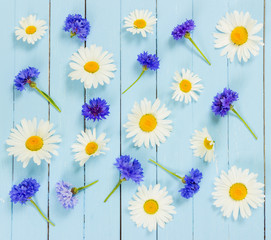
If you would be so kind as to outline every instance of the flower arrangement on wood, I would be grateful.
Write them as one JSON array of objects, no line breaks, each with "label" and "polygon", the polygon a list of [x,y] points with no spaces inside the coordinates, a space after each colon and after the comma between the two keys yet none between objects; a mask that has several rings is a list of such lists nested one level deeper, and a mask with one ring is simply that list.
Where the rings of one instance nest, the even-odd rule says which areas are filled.
[{"label": "flower arrangement on wood", "polygon": [[143,181],[143,170],[139,161],[135,159],[134,159],[128,155],[123,155],[116,159],[116,163],[114,165],[116,166],[120,173],[120,178],[116,186],[115,187],[106,198],[104,201],[105,203],[109,198],[118,188],[121,184],[122,182],[131,180],[138,184]]},{"label": "flower arrangement on wood", "polygon": [[264,194],[262,189],[265,185],[257,181],[257,174],[249,173],[248,169],[243,170],[234,166],[227,173],[222,170],[220,177],[215,179],[215,190],[212,194],[214,199],[214,205],[219,208],[221,208],[221,213],[228,218],[232,215],[234,220],[238,220],[239,212],[242,218],[247,218],[251,215],[251,211],[250,207],[255,208],[260,207],[264,201]]},{"label": "flower arrangement on wood", "polygon": [[138,9],[135,10],[129,14],[129,16],[124,18],[125,21],[124,28],[127,28],[127,31],[131,32],[133,35],[137,34],[141,34],[144,38],[147,36],[146,33],[153,33],[153,25],[155,25],[157,20],[153,15],[152,17],[152,12],[150,12],[147,10],[137,10]]},{"label": "flower arrangement on wood", "polygon": [[146,70],[147,71],[149,69],[155,71],[158,69],[159,69],[160,64],[160,60],[159,59],[156,55],[157,54],[148,54],[148,52],[146,51],[142,52],[144,53],[139,54],[137,60],[142,66],[142,68],[143,68],[141,73],[137,79],[123,92],[121,93],[123,94],[129,90],[142,76]]},{"label": "flower arrangement on wood", "polygon": [[42,212],[35,202],[34,202],[33,198],[38,191],[39,191],[40,185],[36,180],[31,178],[26,178],[28,179],[24,179],[20,184],[16,185],[14,185],[9,193],[10,197],[12,203],[21,203],[22,205],[28,203],[26,202],[31,202],[45,220],[53,226],[55,226]]},{"label": "flower arrangement on wood", "polygon": [[76,195],[81,191],[93,185],[99,181],[97,180],[89,184],[78,188],[74,187],[70,187],[72,186],[71,184],[67,182],[61,181],[56,184],[56,191],[57,197],[62,206],[67,209],[73,209],[78,202],[78,199],[74,196]]},{"label": "flower arrangement on wood", "polygon": [[184,185],[185,186],[178,191],[181,193],[181,196],[187,199],[191,198],[198,192],[200,188],[199,184],[201,181],[202,177],[202,173],[197,169],[194,170],[193,167],[189,173],[189,175],[184,175],[186,176],[182,177],[174,173],[151,159],[148,160],[150,161],[164,170],[170,174],[176,177],[181,180]]},{"label": "flower arrangement on wood", "polygon": [[35,42],[39,40],[43,36],[45,35],[46,31],[48,28],[49,27],[45,26],[46,22],[43,20],[36,19],[36,16],[34,15],[30,15],[26,18],[22,18],[19,23],[20,23],[20,27],[16,27],[15,36],[16,34],[16,39],[18,40],[22,39],[25,43],[26,40],[28,44],[35,44]]},{"label": "flower arrangement on wood", "polygon": [[37,85],[35,81],[38,77],[40,73],[38,69],[33,67],[28,67],[28,68],[21,70],[15,77],[14,82],[14,86],[15,86],[17,90],[22,91],[26,89],[24,85],[29,84],[30,87],[38,91],[38,93],[42,96],[53,106],[60,112],[62,112],[61,111],[54,101],[53,101],[51,97],[37,87]]},{"label": "flower arrangement on wood", "polygon": [[79,14],[69,14],[66,19],[65,22],[64,31],[69,32],[70,32],[70,36],[71,38],[75,36],[76,36],[82,41],[86,41],[90,31],[90,25],[88,21]]},{"label": "flower arrangement on wood", "polygon": [[214,100],[212,104],[212,111],[216,114],[214,115],[219,115],[222,117],[226,116],[230,110],[237,115],[237,116],[245,125],[257,141],[257,137],[248,125],[244,120],[234,108],[232,103],[238,100],[238,93],[228,88],[224,88],[223,92],[221,93],[217,93],[217,94],[214,98]]},{"label": "flower arrangement on wood", "polygon": [[52,124],[48,121],[41,120],[38,125],[35,117],[32,121],[24,119],[21,120],[21,125],[17,124],[15,128],[11,129],[11,133],[9,137],[6,142],[10,146],[7,150],[11,156],[17,157],[17,161],[22,161],[24,169],[32,158],[37,165],[41,165],[41,160],[45,160],[49,165],[52,154],[57,155],[59,153],[55,150],[58,148],[57,143],[61,142],[61,139],[59,135],[54,135],[55,131]]},{"label": "flower arrangement on wood", "polygon": [[220,33],[214,33],[215,41],[215,48],[223,48],[221,52],[221,56],[227,55],[227,57],[232,63],[236,54],[240,63],[242,61],[247,62],[251,55],[255,56],[259,54],[259,46],[263,46],[262,37],[255,35],[263,28],[263,24],[257,24],[257,20],[252,19],[249,13],[247,11],[245,14],[242,12],[235,11],[232,13],[226,13],[226,17],[223,17],[218,23],[216,27]]},{"label": "flower arrangement on wood", "polygon": [[146,148],[149,148],[150,144],[153,148],[156,145],[160,146],[160,142],[164,143],[169,135],[172,129],[171,120],[165,119],[172,113],[163,105],[159,110],[160,104],[160,100],[157,98],[153,104],[145,98],[138,104],[136,101],[132,110],[132,114],[128,114],[128,122],[123,126],[126,128],[127,136],[125,137],[129,138],[134,137],[133,140],[135,146],[140,147],[144,144]]},{"label": "flower arrangement on wood", "polygon": [[151,232],[155,230],[157,225],[164,228],[166,223],[167,223],[173,220],[172,214],[175,214],[175,207],[172,205],[173,201],[172,196],[168,195],[168,193],[165,186],[162,190],[160,187],[160,183],[154,186],[150,185],[149,189],[144,185],[138,187],[138,192],[133,197],[134,200],[130,200],[128,209],[130,210],[131,219],[136,223],[137,227],[141,227],[146,228]]},{"label": "flower arrangement on wood", "polygon": [[203,57],[210,66],[211,64],[209,61],[198,47],[193,40],[190,33],[194,30],[196,26],[193,20],[191,19],[186,21],[180,25],[178,25],[173,29],[172,34],[173,38],[176,40],[182,39],[184,37],[190,40],[190,41]]}]

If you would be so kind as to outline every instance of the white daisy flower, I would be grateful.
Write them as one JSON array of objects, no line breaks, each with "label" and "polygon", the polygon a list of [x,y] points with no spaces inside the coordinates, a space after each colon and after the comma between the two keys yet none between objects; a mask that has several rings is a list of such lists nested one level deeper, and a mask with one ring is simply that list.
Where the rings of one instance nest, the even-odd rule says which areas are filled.
[{"label": "white daisy flower", "polygon": [[191,102],[192,97],[196,102],[198,100],[198,96],[197,92],[201,92],[202,88],[203,90],[203,85],[198,83],[202,80],[197,75],[193,73],[188,69],[187,70],[183,69],[182,70],[182,76],[177,70],[175,73],[174,80],[177,81],[173,83],[172,87],[170,88],[174,90],[174,92],[172,98],[172,99],[176,99],[174,100],[182,102],[184,100],[186,104]]},{"label": "white daisy flower", "polygon": [[110,84],[110,78],[114,78],[114,73],[112,72],[116,70],[116,65],[113,64],[114,60],[112,58],[113,54],[109,53],[106,51],[102,52],[102,47],[98,47],[95,45],[91,45],[90,48],[86,47],[81,47],[77,52],[73,54],[71,58],[72,62],[70,62],[70,66],[74,71],[69,74],[69,77],[71,77],[71,80],[79,80],[84,83],[84,88],[90,88],[92,87],[97,88],[99,84],[102,85],[105,83]]},{"label": "white daisy flower", "polygon": [[220,48],[224,47],[221,53],[221,57],[227,54],[227,59],[228,57],[232,63],[236,53],[240,63],[242,60],[246,62],[250,57],[250,53],[254,56],[258,55],[259,51],[259,45],[263,45],[262,38],[256,35],[262,28],[264,24],[257,24],[257,20],[252,19],[249,13],[247,11],[245,14],[242,12],[235,11],[232,13],[226,13],[226,17],[223,17],[218,23],[216,27],[220,33],[214,33],[215,41],[215,48]]},{"label": "white daisy flower", "polygon": [[46,22],[44,20],[40,20],[36,19],[36,16],[30,15],[26,18],[22,18],[20,22],[19,22],[21,27],[15,27],[15,35],[17,36],[17,40],[22,39],[23,41],[27,41],[28,44],[34,44],[37,40],[41,39],[42,36],[45,35],[46,31],[48,28],[49,27],[45,26]]},{"label": "white daisy flower", "polygon": [[215,159],[214,152],[214,142],[212,139],[212,138],[208,132],[207,128],[203,128],[202,131],[195,130],[194,136],[190,139],[191,147],[194,151],[194,156],[202,158],[205,157],[203,161],[210,162]]},{"label": "white daisy flower", "polygon": [[141,147],[144,144],[147,149],[150,143],[153,148],[155,144],[159,146],[160,142],[164,143],[169,135],[172,129],[171,122],[173,121],[165,119],[172,113],[163,105],[159,110],[160,103],[160,99],[156,99],[153,105],[145,98],[140,102],[140,106],[136,101],[132,110],[132,114],[128,114],[129,121],[124,125],[128,133],[126,137],[129,138],[134,137],[133,141],[135,146]]},{"label": "white daisy flower", "polygon": [[11,129],[11,133],[8,140],[5,142],[12,147],[7,148],[9,155],[13,155],[17,157],[17,161],[22,161],[24,169],[28,165],[29,161],[33,158],[33,160],[37,165],[41,165],[41,160],[45,160],[49,164],[52,154],[57,155],[59,153],[55,150],[59,147],[55,144],[61,142],[61,139],[59,135],[54,135],[55,131],[56,130],[52,130],[53,124],[48,121],[41,120],[38,125],[35,117],[32,121],[24,119],[21,120],[21,125],[17,124],[15,128]]},{"label": "white daisy flower", "polygon": [[127,28],[127,31],[131,32],[133,35],[136,34],[140,34],[140,32],[143,37],[146,37],[146,33],[153,33],[153,25],[155,25],[157,20],[154,16],[150,16],[152,15],[152,12],[150,12],[147,10],[137,10],[138,9],[135,10],[129,14],[129,16],[124,18],[125,21],[124,28]]},{"label": "white daisy flower", "polygon": [[251,216],[251,212],[250,207],[255,208],[262,205],[264,201],[264,196],[262,188],[264,187],[264,184],[257,182],[257,174],[249,173],[249,170],[247,169],[243,171],[241,168],[237,169],[234,165],[227,173],[222,171],[220,178],[216,178],[215,183],[215,192],[212,193],[213,197],[215,200],[214,205],[219,208],[221,207],[221,212],[223,212],[223,216],[225,216],[228,218],[233,214],[234,221],[238,219],[239,211],[242,218],[247,218]]},{"label": "white daisy flower", "polygon": [[78,143],[73,144],[72,147],[72,151],[75,152],[74,158],[75,160],[80,162],[80,166],[83,166],[87,161],[90,157],[94,157],[100,155],[100,154],[104,154],[106,153],[102,151],[106,151],[110,149],[106,147],[106,146],[110,139],[106,139],[106,134],[104,133],[97,137],[96,131],[95,127],[92,132],[89,128],[85,132],[83,131],[82,130],[81,134],[77,135],[77,141]]},{"label": "white daisy flower", "polygon": [[172,205],[173,201],[172,196],[167,195],[166,187],[160,190],[160,184],[158,184],[153,187],[151,185],[148,190],[144,185],[138,187],[138,192],[133,197],[134,200],[130,201],[128,209],[130,210],[131,218],[137,225],[137,227],[143,226],[143,228],[147,228],[151,232],[156,229],[157,223],[160,227],[164,228],[166,223],[173,220],[172,214],[177,213],[173,210],[176,208]]}]

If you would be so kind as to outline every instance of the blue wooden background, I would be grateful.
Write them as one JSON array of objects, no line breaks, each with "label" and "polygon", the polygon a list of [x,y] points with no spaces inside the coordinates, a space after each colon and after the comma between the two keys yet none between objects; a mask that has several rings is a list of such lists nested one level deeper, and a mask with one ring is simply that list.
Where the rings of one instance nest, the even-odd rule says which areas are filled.
[{"label": "blue wooden background", "polygon": [[[271,197],[270,193],[271,181],[271,49],[271,0],[188,0],[100,0],[96,1],[86,0],[1,0],[1,34],[0,141],[0,240],[31,240],[94,239],[109,240],[161,239],[232,240],[243,239],[252,240],[271,239]],[[111,163],[121,154],[130,154],[140,160],[144,168],[146,185],[158,183],[168,188],[169,193],[173,195],[177,213],[172,221],[163,229],[150,233],[145,229],[139,228],[131,221],[127,208],[128,202],[136,191],[136,185],[131,182],[124,183],[105,205],[102,201],[118,181],[118,173]],[[116,75],[109,85],[85,91],[80,82],[70,80],[68,74],[71,70],[68,64],[72,54],[83,44],[76,38],[72,39],[62,30],[65,18],[70,13],[79,13],[86,16],[92,27],[86,46],[96,44],[113,53],[117,68]],[[253,211],[250,219],[235,221],[223,218],[219,210],[214,207],[211,195],[214,179],[222,170],[226,170],[233,164],[259,174],[258,180],[265,183],[266,201],[264,207]],[[58,157],[54,157],[50,166],[43,162],[40,167],[32,163],[25,169],[11,157],[7,156],[5,141],[8,137],[10,129],[23,118],[32,119],[50,119],[62,139]],[[249,11],[254,19],[264,23],[264,29],[259,33],[264,36],[265,45],[261,50],[259,56],[251,58],[247,64],[240,63],[235,59],[232,64],[224,57],[220,57],[220,50],[215,50],[213,46],[215,26],[226,11]],[[135,101],[139,101],[145,97],[153,101],[157,97],[171,109],[174,130],[166,143],[155,149],[133,148],[131,140],[127,140],[123,126]],[[74,162],[70,147],[85,125],[89,127],[97,127],[99,133],[105,131],[111,140],[109,144],[110,150],[106,155],[89,160],[85,166],[81,168]],[[171,100],[171,85],[174,72],[183,68],[188,68],[199,75],[205,88],[197,103],[186,105]],[[24,177],[35,177],[42,185],[35,199],[44,212],[56,223],[56,227],[48,226],[32,206],[11,205],[8,194],[12,184],[18,184]],[[235,116],[231,115],[222,119],[215,118],[210,110],[213,95],[227,86],[240,93],[240,99],[235,106],[257,134],[260,140],[255,141],[249,132]],[[180,187],[178,181],[163,171],[148,163],[147,158],[152,158],[182,174],[187,173],[191,167],[198,167],[204,174],[201,190],[193,199],[188,200],[182,199],[177,191]],[[33,91],[19,92],[13,89],[13,80],[18,71],[30,65],[37,67],[41,73],[37,82],[41,89],[48,91],[62,109],[62,113],[58,113]],[[123,18],[135,9],[150,9],[159,18],[154,33],[145,39],[138,35],[134,36],[123,29]],[[49,29],[44,37],[33,46],[15,39],[14,30],[21,18],[35,13],[39,18],[46,20]],[[216,142],[216,161],[208,164],[197,158],[193,157],[189,141],[194,130],[206,126]],[[99,183],[79,195],[79,203],[74,210],[64,210],[56,200],[55,183],[62,179],[68,181],[79,187],[99,178]],[[111,114],[109,118],[99,123],[85,122],[80,112],[84,101],[97,96],[107,99],[111,106]],[[183,22],[187,18],[194,18],[197,27],[192,36],[213,64],[210,68],[187,41],[174,41],[170,34],[175,24]],[[121,92],[139,75],[141,69],[136,60],[136,55],[145,50],[158,54],[161,60],[161,68],[156,72],[147,72],[135,86],[123,96]]]}]

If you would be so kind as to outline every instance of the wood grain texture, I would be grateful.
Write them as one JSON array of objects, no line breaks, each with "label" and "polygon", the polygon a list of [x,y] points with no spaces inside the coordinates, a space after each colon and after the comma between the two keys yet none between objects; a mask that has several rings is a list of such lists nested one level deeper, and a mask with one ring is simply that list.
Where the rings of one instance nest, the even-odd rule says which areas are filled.
[{"label": "wood grain texture", "polygon": [[[136,0],[101,0],[97,1],[85,0],[16,0],[8,1],[0,0],[2,8],[1,20],[2,24],[1,53],[2,81],[0,92],[0,107],[2,111],[0,122],[0,239],[7,240],[47,240],[73,239],[130,240],[140,239],[159,240],[176,239],[199,240],[230,239],[271,240],[270,220],[271,216],[270,200],[271,174],[271,47],[271,2],[266,0],[208,0],[204,1],[198,0],[187,1],[181,0]],[[140,161],[144,169],[145,185],[160,183],[166,187],[173,198],[177,213],[172,221],[163,229],[159,228],[151,233],[142,228],[138,228],[130,219],[128,204],[138,187],[134,182],[124,182],[105,205],[102,201],[117,183],[119,175],[113,163],[120,154],[129,154]],[[264,207],[252,211],[250,219],[235,221],[223,218],[219,210],[213,206],[212,194],[214,179],[223,171],[234,165],[243,168],[248,168],[259,175],[258,180],[265,183],[266,201]],[[12,127],[20,123],[22,118],[32,119],[35,117],[51,121],[62,138],[58,157],[53,157],[50,167],[45,162],[38,166],[32,163],[24,170],[21,164],[7,154],[5,141],[8,137]],[[249,11],[254,19],[264,23],[264,29],[259,34],[264,36],[265,44],[257,57],[253,57],[246,63],[239,63],[236,58],[232,64],[213,47],[215,26],[219,19],[228,11]],[[169,117],[173,122],[173,131],[167,141],[159,147],[147,149],[133,147],[132,139],[127,139],[124,124],[135,102],[141,101],[145,97],[153,102],[157,97],[172,111]],[[71,55],[81,46],[88,46],[95,44],[112,53],[117,69],[115,77],[109,85],[87,90],[83,86],[79,81],[71,81],[68,75],[71,70],[69,64]],[[90,159],[83,168],[74,162],[70,146],[76,141],[76,135],[86,128],[92,129],[96,127],[98,134],[105,132],[111,140],[109,144],[110,151],[105,155]],[[197,101],[187,105],[171,100],[172,90],[170,89],[175,71],[181,71],[182,68],[189,69],[199,75],[205,88]],[[11,205],[8,194],[12,184],[16,184],[26,177],[34,177],[42,185],[35,199],[44,213],[48,214],[57,227],[48,226],[31,205]],[[238,92],[240,98],[235,107],[256,133],[259,138],[256,142],[243,124],[232,114],[224,118],[215,118],[210,110],[213,96],[227,86]],[[181,198],[178,191],[182,184],[176,179],[147,161],[151,158],[184,176],[193,167],[199,168],[204,174],[200,192],[193,199],[187,200]],[[30,90],[19,92],[13,89],[13,78],[19,71],[28,66],[37,67],[41,73],[37,81],[39,87],[50,94],[63,111],[59,113],[35,92]],[[153,34],[144,39],[138,35],[134,36],[123,28],[123,18],[135,9],[148,9],[159,18]],[[49,28],[45,36],[33,46],[15,39],[14,30],[21,18],[33,14],[46,21]],[[208,164],[193,156],[189,141],[195,129],[199,130],[206,126],[216,142],[216,161]],[[79,203],[74,210],[65,210],[56,199],[55,188],[56,182],[63,179],[79,187],[99,179],[98,183],[79,195]],[[110,117],[98,123],[85,121],[81,114],[81,108],[84,102],[95,97],[105,98],[110,105]],[[65,18],[70,13],[79,13],[86,16],[91,25],[91,31],[86,43],[71,37],[63,29]],[[173,27],[189,18],[194,18],[197,27],[192,36],[212,64],[208,65],[187,40],[175,41],[170,37]],[[125,94],[120,94],[140,75],[141,67],[136,60],[138,54],[144,51],[157,54],[161,60],[161,67],[157,72],[147,71],[137,84]]]}]

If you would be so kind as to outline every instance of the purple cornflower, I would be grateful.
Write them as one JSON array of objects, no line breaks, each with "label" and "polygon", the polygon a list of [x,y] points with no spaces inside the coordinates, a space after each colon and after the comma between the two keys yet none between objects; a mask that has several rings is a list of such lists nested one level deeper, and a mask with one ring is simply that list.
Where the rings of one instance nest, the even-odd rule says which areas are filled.
[{"label": "purple cornflower", "polygon": [[25,87],[24,87],[27,83],[31,83],[33,81],[38,77],[40,73],[39,70],[34,67],[28,67],[28,68],[21,70],[15,77],[14,82],[14,86],[15,84],[16,89],[20,91],[25,90]]},{"label": "purple cornflower", "polygon": [[178,40],[184,37],[185,37],[186,34],[191,32],[192,31],[193,31],[196,26],[193,20],[191,18],[190,20],[186,20],[185,22],[180,25],[177,25],[172,32],[172,35],[175,40]]},{"label": "purple cornflower", "polygon": [[105,203],[109,198],[117,189],[121,184],[124,181],[132,180],[136,183],[139,184],[142,180],[143,182],[143,170],[138,160],[134,159],[128,155],[123,155],[118,158],[116,158],[116,163],[114,164],[120,172],[120,178],[116,186],[115,187],[106,198],[104,201]]},{"label": "purple cornflower", "polygon": [[72,192],[71,184],[63,181],[61,181],[56,184],[56,191],[57,197],[59,201],[62,205],[63,207],[67,209],[72,208],[78,203],[78,199],[76,198]]},{"label": "purple cornflower", "polygon": [[80,14],[73,14],[75,15],[69,14],[65,21],[64,31],[72,33],[71,34],[71,38],[72,37],[76,35],[82,41],[86,41],[90,31],[90,25],[86,18],[85,20]]},{"label": "purple cornflower", "polygon": [[143,67],[143,68],[150,69],[154,71],[158,69],[159,69],[160,62],[158,56],[157,58],[156,54],[148,54],[148,52],[147,51],[143,51],[145,52],[139,54],[137,60]]},{"label": "purple cornflower", "polygon": [[89,104],[85,103],[82,107],[82,114],[87,120],[91,120],[92,119],[95,123],[96,119],[98,121],[104,119],[106,119],[106,116],[109,116],[110,112],[109,111],[109,106],[106,101],[105,99],[98,98],[94,98],[89,100]]},{"label": "purple cornflower", "polygon": [[186,175],[185,174],[184,181],[183,181],[185,184],[184,188],[180,189],[179,192],[181,192],[181,196],[187,199],[191,198],[192,197],[198,192],[200,188],[199,184],[201,181],[202,177],[202,173],[197,169],[194,170],[193,167],[190,172],[190,176]]},{"label": "purple cornflower", "polygon": [[224,89],[222,93],[217,93],[217,94],[214,98],[212,105],[212,110],[215,114],[216,115],[220,115],[221,117],[225,117],[223,116],[227,115],[228,111],[231,110],[232,104],[233,102],[238,100],[238,93],[228,88],[229,89],[225,88]]},{"label": "purple cornflower", "polygon": [[21,204],[25,204],[28,201],[38,192],[40,185],[36,180],[31,178],[26,178],[28,179],[24,179],[20,184],[16,185],[14,185],[9,193],[11,200],[11,202],[15,203],[20,202]]},{"label": "purple cornflower", "polygon": [[116,163],[114,165],[117,167],[121,174],[120,178],[123,179],[127,180],[132,179],[135,183],[139,184],[142,180],[143,182],[143,170],[139,161],[135,159],[133,159],[128,155],[123,155],[116,159]]},{"label": "purple cornflower", "polygon": [[147,51],[143,51],[145,52],[139,54],[137,60],[141,65],[142,65],[143,69],[141,73],[137,79],[123,92],[121,93],[123,94],[131,88],[142,76],[146,70],[150,69],[154,71],[158,69],[159,69],[160,64],[160,60],[159,59],[156,55],[157,54],[148,54],[148,52]]}]

